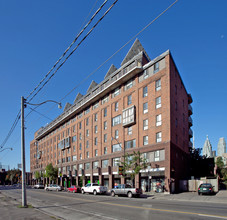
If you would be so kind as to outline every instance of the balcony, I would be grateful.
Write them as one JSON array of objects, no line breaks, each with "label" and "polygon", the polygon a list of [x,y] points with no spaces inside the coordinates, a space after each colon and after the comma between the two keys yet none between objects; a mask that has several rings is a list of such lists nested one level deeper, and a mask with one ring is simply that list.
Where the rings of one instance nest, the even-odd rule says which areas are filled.
[{"label": "balcony", "polygon": [[190,140],[189,142],[189,148],[192,148],[193,146],[193,144]]},{"label": "balcony", "polygon": [[191,128],[189,130],[189,138],[192,138],[193,136],[193,132]]},{"label": "balcony", "polygon": [[193,101],[191,94],[188,94],[188,104],[191,104]]},{"label": "balcony", "polygon": [[190,128],[193,124],[193,121],[191,117],[189,116],[188,120],[189,126]]},{"label": "balcony", "polygon": [[42,128],[37,131],[37,135],[35,137],[37,141],[58,127],[61,123],[65,122],[73,117],[77,114],[84,110],[86,108],[100,99],[130,79],[143,70],[142,63],[137,59],[123,66],[110,75],[109,77],[99,84],[91,91],[87,94],[82,97],[75,103],[45,127]]},{"label": "balcony", "polygon": [[191,105],[189,103],[188,108],[188,112],[189,116],[193,114],[193,110]]}]

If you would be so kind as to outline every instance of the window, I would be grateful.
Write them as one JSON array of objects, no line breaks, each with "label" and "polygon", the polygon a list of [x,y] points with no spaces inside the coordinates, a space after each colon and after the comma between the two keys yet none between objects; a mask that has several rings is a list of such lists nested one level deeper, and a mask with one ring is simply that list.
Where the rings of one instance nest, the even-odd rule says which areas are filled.
[{"label": "window", "polygon": [[143,76],[145,80],[146,79],[147,79],[149,75],[147,70],[144,70]]},{"label": "window", "polygon": [[104,147],[104,154],[107,154],[107,147]]},{"label": "window", "polygon": [[160,108],[161,106],[161,97],[162,96],[156,98],[156,109]]},{"label": "window", "polygon": [[148,103],[146,102],[147,103],[143,103],[143,112],[145,115],[148,111]]},{"label": "window", "polygon": [[82,153],[80,153],[80,160],[82,160]]},{"label": "window", "polygon": [[143,139],[143,145],[148,145],[148,136],[144,136]]},{"label": "window", "polygon": [[80,132],[79,137],[81,141],[82,139],[82,134]]},{"label": "window", "polygon": [[129,127],[128,128],[128,135],[132,135],[132,126],[131,126]]},{"label": "window", "polygon": [[161,114],[157,115],[156,116],[156,126],[160,126],[162,123]]},{"label": "window", "polygon": [[76,142],[76,135],[72,137],[72,142]]},{"label": "window", "polygon": [[122,143],[118,144],[119,143],[112,145],[112,152],[122,151],[121,150],[121,144]]},{"label": "window", "polygon": [[112,126],[113,126],[117,125],[121,123],[121,115],[119,115],[113,118],[112,119]]},{"label": "window", "polygon": [[99,104],[98,100],[93,106],[93,110],[97,108],[98,108]]},{"label": "window", "polygon": [[178,108],[178,104],[176,100],[175,105],[175,109],[177,112]]},{"label": "window", "polygon": [[175,95],[177,95],[177,85],[175,85]]},{"label": "window", "polygon": [[102,168],[107,168],[109,164],[109,160],[102,160]]},{"label": "window", "polygon": [[104,117],[108,116],[107,115],[107,108],[104,108]]},{"label": "window", "polygon": [[143,120],[143,130],[147,130],[148,128],[148,119],[144,119],[146,120]]},{"label": "window", "polygon": [[97,112],[95,115],[94,113],[94,120],[95,122],[99,119],[97,117]]},{"label": "window", "polygon": [[156,134],[156,142],[158,143],[162,141],[162,134],[163,133],[159,132],[157,133]]},{"label": "window", "polygon": [[98,150],[96,148],[94,154],[96,156],[98,156]]},{"label": "window", "polygon": [[116,88],[114,91],[112,96],[113,98],[119,95],[120,93],[120,88]]},{"label": "window", "polygon": [[87,128],[86,133],[87,138],[89,135],[89,130]]},{"label": "window", "polygon": [[90,125],[89,124],[89,118],[87,118],[86,121],[86,126]]},{"label": "window", "polygon": [[147,97],[148,95],[148,90],[146,85],[143,89],[143,97]]},{"label": "window", "polygon": [[79,123],[79,129],[83,128],[82,127],[82,123],[80,121]]},{"label": "window", "polygon": [[86,154],[86,158],[89,158],[89,151],[87,151]]},{"label": "window", "polygon": [[107,128],[107,121],[105,121],[104,124],[104,130],[108,129]]},{"label": "window", "polygon": [[90,163],[85,163],[85,170],[89,170],[90,168]]},{"label": "window", "polygon": [[125,148],[127,149],[131,148],[135,148],[136,146],[136,141],[134,138],[133,140],[125,141]]},{"label": "window", "polygon": [[132,106],[127,108],[123,110],[123,124],[124,128],[126,126],[128,126],[135,123],[136,118],[135,115],[136,117],[135,112],[135,107],[134,105]]},{"label": "window", "polygon": [[82,150],[82,145],[83,144],[79,143],[79,150]]},{"label": "window", "polygon": [[126,90],[130,89],[133,85],[133,80],[132,79],[128,81],[125,86],[125,90]]},{"label": "window", "polygon": [[94,139],[94,145],[98,146],[97,145],[98,139],[96,136]]},{"label": "window", "polygon": [[112,163],[114,168],[115,167],[116,167],[120,165],[120,157],[116,157],[118,158],[113,158]]},{"label": "window", "polygon": [[89,141],[87,139],[86,144],[86,148],[89,148]]},{"label": "window", "polygon": [[132,95],[129,95],[127,98],[127,104],[130,105],[132,104]]},{"label": "window", "polygon": [[98,133],[98,129],[97,124],[94,128],[94,133]]},{"label": "window", "polygon": [[102,104],[107,103],[109,99],[109,96],[107,94],[102,100]]},{"label": "window", "polygon": [[104,134],[104,143],[108,142],[107,141],[107,134]]},{"label": "window", "polygon": [[177,129],[178,125],[178,119],[176,117],[175,122],[175,126]]},{"label": "window", "polygon": [[73,156],[72,157],[72,161],[76,161],[77,160],[77,156],[75,155]]},{"label": "window", "polygon": [[115,102],[115,112],[118,111],[119,105],[119,103],[117,102]]},{"label": "window", "polygon": [[85,109],[84,113],[85,115],[89,113],[90,111],[90,107],[86,108],[88,109]]},{"label": "window", "polygon": [[155,86],[156,91],[162,90],[161,89],[161,79],[157,80],[156,79]]},{"label": "window", "polygon": [[119,130],[115,130],[115,138],[118,139],[119,137]]},{"label": "window", "polygon": [[159,151],[155,151],[154,154],[154,161],[160,161],[160,151],[158,150]]},{"label": "window", "polygon": [[99,166],[99,161],[94,161],[93,164],[93,169],[97,169]]},{"label": "window", "polygon": [[158,62],[154,64],[154,73],[158,72],[159,70],[159,63]]}]

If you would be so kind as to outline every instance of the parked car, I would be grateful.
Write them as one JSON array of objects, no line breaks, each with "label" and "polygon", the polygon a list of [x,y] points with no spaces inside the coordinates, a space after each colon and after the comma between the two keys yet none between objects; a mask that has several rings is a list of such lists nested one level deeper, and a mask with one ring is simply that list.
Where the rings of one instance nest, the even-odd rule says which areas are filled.
[{"label": "parked car", "polygon": [[72,185],[71,187],[67,188],[67,192],[71,192],[76,193],[77,191],[77,193],[81,192],[81,190],[80,186],[78,186]]},{"label": "parked car", "polygon": [[198,195],[207,194],[214,194],[214,190],[212,184],[208,183],[204,183],[200,185],[198,189]]},{"label": "parked car", "polygon": [[116,186],[114,186],[116,187],[110,190],[111,194],[111,196],[120,195],[126,195],[130,198],[134,196],[137,197],[139,197],[142,193],[142,189],[138,188],[132,188],[131,185],[125,184],[120,184]]},{"label": "parked car", "polygon": [[81,189],[82,194],[87,193],[93,193],[94,195],[99,194],[106,194],[107,190],[107,187],[103,186],[98,185],[100,184],[94,183],[89,183],[87,184],[83,187]]},{"label": "parked car", "polygon": [[37,189],[44,189],[44,185],[41,183],[39,183],[33,186],[35,187],[32,188]]},{"label": "parked car", "polygon": [[45,190],[48,191],[61,191],[62,189],[62,187],[56,184],[50,184],[50,185],[45,187]]}]

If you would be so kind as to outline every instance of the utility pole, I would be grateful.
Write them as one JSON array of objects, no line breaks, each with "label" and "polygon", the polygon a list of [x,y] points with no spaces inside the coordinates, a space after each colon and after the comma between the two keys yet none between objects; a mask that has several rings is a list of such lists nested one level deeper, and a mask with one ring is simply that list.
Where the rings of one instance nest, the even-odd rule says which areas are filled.
[{"label": "utility pole", "polygon": [[24,98],[22,95],[21,100],[21,150],[22,172],[22,207],[27,207],[26,189],[26,180],[25,175],[26,177],[25,160],[25,143],[24,126]]}]

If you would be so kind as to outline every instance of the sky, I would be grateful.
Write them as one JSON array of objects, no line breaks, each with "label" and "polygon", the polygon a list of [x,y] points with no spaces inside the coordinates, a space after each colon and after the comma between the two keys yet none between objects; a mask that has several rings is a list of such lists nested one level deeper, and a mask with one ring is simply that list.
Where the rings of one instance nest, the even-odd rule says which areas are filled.
[{"label": "sky", "polygon": [[[196,148],[202,148],[208,134],[213,150],[217,150],[218,141],[221,136],[227,139],[227,91],[226,87],[227,77],[227,0],[179,0],[175,5],[137,36],[150,58],[153,59],[169,49],[174,59],[187,91],[192,95],[193,101],[192,105],[193,111],[193,128]],[[0,0],[0,98],[1,102],[0,127],[0,145],[2,144],[11,128],[20,109],[21,96],[27,97],[60,57],[104,0],[47,0],[32,1],[28,0]],[[113,63],[118,69],[122,61],[135,40],[134,36],[175,1],[173,0],[119,0],[116,4],[61,68],[57,72],[41,91],[33,98],[32,103],[38,103],[48,100],[62,101],[63,108],[67,102],[72,104],[78,92],[85,94],[92,80],[100,83]],[[30,141],[34,139],[34,132],[54,119],[63,112],[63,109],[58,109],[56,105],[48,103],[38,108],[30,114],[31,110],[28,106],[25,110],[25,133],[26,171],[30,171]],[[0,153],[0,164],[7,165],[11,168],[17,168],[17,164],[21,163],[21,125],[19,121],[13,133],[5,144],[3,149],[12,147],[13,151],[6,149]],[[95,71],[100,65],[131,39],[133,40],[97,71]],[[109,0],[98,16],[99,19],[113,2],[113,0]],[[86,81],[83,80],[92,73]],[[89,27],[85,33],[89,31],[92,26]],[[78,44],[77,40],[73,48]]]}]

